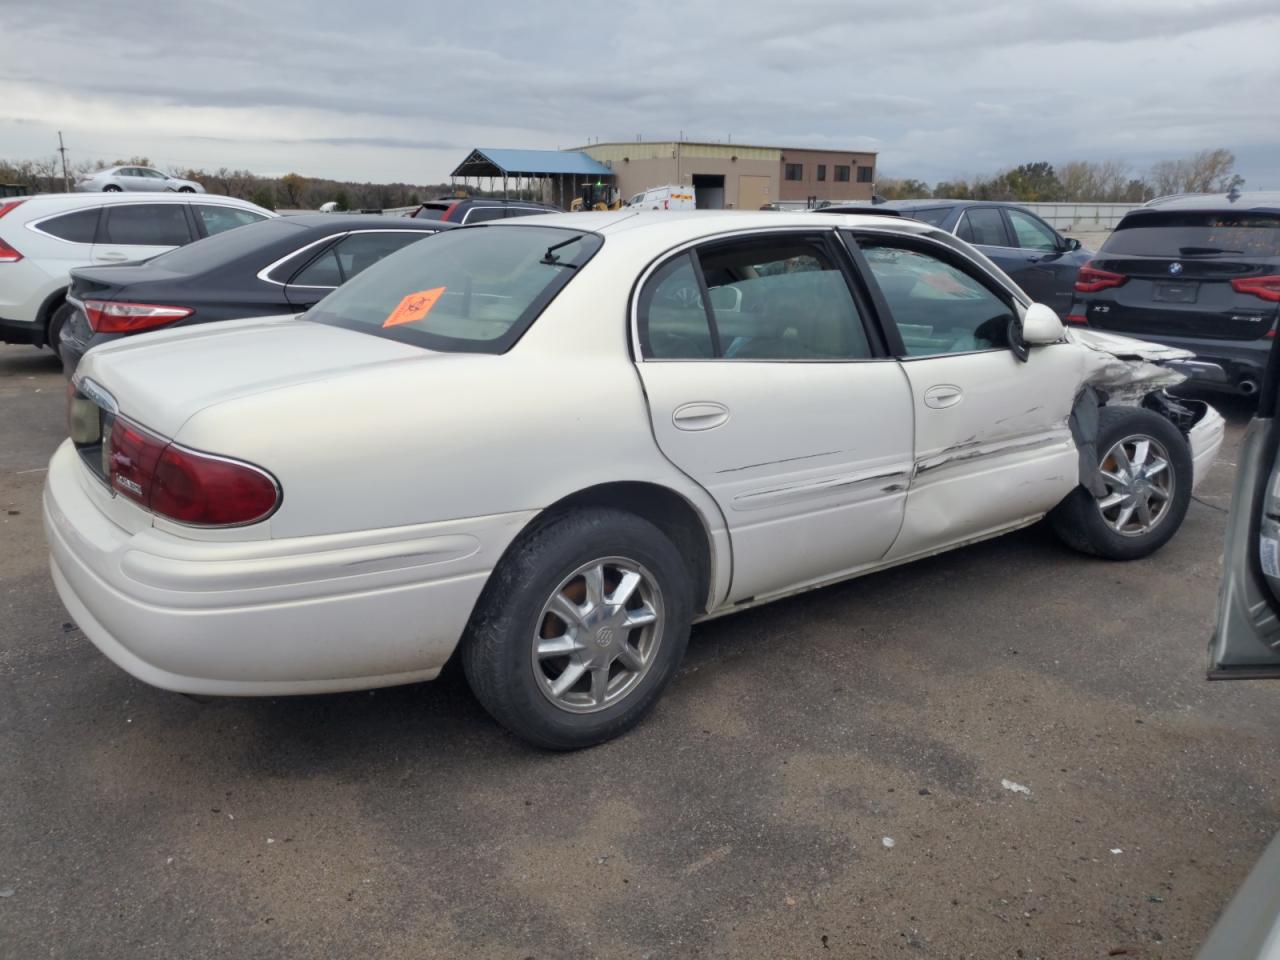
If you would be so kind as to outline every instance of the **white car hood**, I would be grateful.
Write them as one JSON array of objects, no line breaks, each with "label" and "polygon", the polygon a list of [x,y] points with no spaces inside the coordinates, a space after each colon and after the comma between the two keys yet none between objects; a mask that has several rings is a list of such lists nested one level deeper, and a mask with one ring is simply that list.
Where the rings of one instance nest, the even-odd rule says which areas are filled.
[{"label": "white car hood", "polygon": [[350,376],[371,366],[448,356],[392,340],[290,316],[234,321],[183,328],[122,339],[90,350],[79,364],[76,379],[90,379],[113,396],[122,414],[167,437],[173,437],[192,415],[213,404],[313,381]]}]

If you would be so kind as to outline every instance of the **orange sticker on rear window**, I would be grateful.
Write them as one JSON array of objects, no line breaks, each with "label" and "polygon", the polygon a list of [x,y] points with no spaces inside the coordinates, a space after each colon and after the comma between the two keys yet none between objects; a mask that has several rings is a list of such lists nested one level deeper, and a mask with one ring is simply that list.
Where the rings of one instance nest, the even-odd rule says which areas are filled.
[{"label": "orange sticker on rear window", "polygon": [[398,305],[385,320],[382,326],[386,328],[421,320],[426,316],[447,288],[442,286],[409,294],[402,299]]}]

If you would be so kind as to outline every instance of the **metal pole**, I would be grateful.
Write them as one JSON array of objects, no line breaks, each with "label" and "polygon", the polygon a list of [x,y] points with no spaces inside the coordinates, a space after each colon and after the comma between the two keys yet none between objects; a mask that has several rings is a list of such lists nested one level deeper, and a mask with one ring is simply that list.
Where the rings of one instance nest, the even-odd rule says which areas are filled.
[{"label": "metal pole", "polygon": [[70,184],[67,166],[66,155],[67,151],[63,143],[62,131],[58,131],[59,145],[58,151],[61,155],[61,159],[64,185],[64,192],[70,192]]}]

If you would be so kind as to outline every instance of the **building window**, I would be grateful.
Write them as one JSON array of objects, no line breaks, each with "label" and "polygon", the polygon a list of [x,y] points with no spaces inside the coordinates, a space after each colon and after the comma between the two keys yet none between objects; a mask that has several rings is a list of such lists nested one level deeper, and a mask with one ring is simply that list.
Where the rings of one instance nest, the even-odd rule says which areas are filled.
[{"label": "building window", "polygon": [[834,170],[834,180],[837,182],[849,182],[850,178],[850,166],[846,165],[835,165]]},{"label": "building window", "polygon": [[784,179],[788,181],[799,181],[803,179],[803,165],[799,163],[788,163],[784,165]]},{"label": "building window", "polygon": [[857,182],[862,183],[872,183],[873,169],[868,166],[860,166],[858,170]]},{"label": "building window", "polygon": [[827,168],[825,164],[818,164],[817,167],[816,177],[817,181],[825,181]]}]

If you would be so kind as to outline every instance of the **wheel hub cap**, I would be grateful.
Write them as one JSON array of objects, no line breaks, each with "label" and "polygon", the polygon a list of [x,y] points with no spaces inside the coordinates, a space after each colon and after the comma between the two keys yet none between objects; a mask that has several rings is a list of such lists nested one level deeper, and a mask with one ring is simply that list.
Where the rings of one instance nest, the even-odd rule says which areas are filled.
[{"label": "wheel hub cap", "polygon": [[586,563],[567,576],[545,604],[534,632],[532,666],[540,691],[557,707],[575,713],[595,712],[618,703],[635,689],[651,667],[662,637],[663,602],[654,577],[640,564],[620,557],[610,557]]},{"label": "wheel hub cap", "polygon": [[1104,521],[1111,529],[1123,536],[1141,536],[1153,530],[1166,516],[1173,496],[1175,482],[1168,452],[1158,440],[1148,436],[1134,435],[1123,439],[1112,446],[1100,462],[1099,473],[1107,493],[1095,499]]}]

